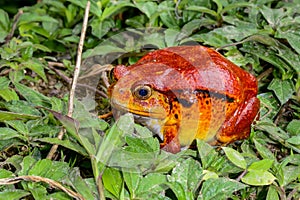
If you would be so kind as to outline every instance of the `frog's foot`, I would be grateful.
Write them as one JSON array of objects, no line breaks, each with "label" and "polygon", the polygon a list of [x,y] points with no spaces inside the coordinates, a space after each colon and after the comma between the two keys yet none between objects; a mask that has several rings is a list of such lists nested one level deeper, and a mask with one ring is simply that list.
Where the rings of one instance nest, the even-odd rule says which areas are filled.
[{"label": "frog's foot", "polygon": [[164,128],[164,132],[163,137],[164,135],[164,140],[160,145],[161,149],[167,151],[167,152],[176,153],[180,152],[181,148],[180,142],[178,138],[177,129],[177,127],[175,126],[165,126]]}]

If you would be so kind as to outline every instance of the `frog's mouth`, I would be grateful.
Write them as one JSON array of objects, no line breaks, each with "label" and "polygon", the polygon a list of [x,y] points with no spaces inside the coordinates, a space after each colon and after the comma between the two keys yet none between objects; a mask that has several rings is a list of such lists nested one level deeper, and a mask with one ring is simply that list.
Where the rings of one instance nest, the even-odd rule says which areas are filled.
[{"label": "frog's mouth", "polygon": [[[111,100],[111,105],[113,112],[116,116],[120,116],[121,115],[129,112],[133,114],[137,117],[150,118],[159,119],[157,120],[162,120],[166,117],[161,113],[155,112],[148,112],[141,110],[134,109],[123,106],[115,101]],[[116,114],[117,112],[117,110],[119,114]]]}]

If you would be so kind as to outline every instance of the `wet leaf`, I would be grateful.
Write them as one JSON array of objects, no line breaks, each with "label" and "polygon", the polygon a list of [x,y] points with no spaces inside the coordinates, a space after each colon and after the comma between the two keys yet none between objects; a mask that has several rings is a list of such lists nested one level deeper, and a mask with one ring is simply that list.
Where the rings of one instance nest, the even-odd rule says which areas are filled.
[{"label": "wet leaf", "polygon": [[237,151],[229,147],[222,147],[222,148],[224,151],[229,160],[234,164],[239,167],[243,169],[246,169],[247,165],[247,164],[243,156]]},{"label": "wet leaf", "polygon": [[268,185],[272,184],[276,177],[274,177],[274,175],[267,171],[259,170],[251,170],[241,179],[242,181],[243,182],[250,185],[257,186]]},{"label": "wet leaf", "polygon": [[204,182],[198,198],[205,200],[225,199],[228,198],[233,195],[233,192],[238,191],[242,189],[247,187],[247,186],[243,184],[238,182],[231,179],[225,178],[218,178],[216,179],[209,179]]},{"label": "wet leaf", "polygon": [[288,101],[292,96],[294,92],[294,86],[290,80],[284,80],[276,79],[277,78],[273,79],[271,83],[269,84],[268,89],[272,90],[275,93],[281,104],[282,105]]}]

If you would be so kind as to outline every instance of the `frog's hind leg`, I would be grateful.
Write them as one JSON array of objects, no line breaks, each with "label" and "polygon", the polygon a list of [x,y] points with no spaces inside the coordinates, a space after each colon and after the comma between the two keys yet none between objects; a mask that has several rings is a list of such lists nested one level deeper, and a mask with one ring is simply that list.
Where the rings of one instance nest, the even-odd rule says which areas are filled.
[{"label": "frog's hind leg", "polygon": [[259,100],[255,97],[253,97],[246,102],[234,113],[232,118],[231,118],[225,123],[224,123],[222,128],[217,138],[220,143],[229,143],[249,137],[249,136],[251,129],[251,123],[256,117],[259,110],[260,104]]}]

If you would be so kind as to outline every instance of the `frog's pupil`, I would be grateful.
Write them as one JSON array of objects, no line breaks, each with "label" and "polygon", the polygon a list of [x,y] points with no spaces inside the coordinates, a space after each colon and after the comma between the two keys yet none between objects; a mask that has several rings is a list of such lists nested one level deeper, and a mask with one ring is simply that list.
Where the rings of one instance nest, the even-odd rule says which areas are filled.
[{"label": "frog's pupil", "polygon": [[144,89],[140,89],[138,93],[139,93],[139,95],[143,97],[148,95],[148,90]]}]

